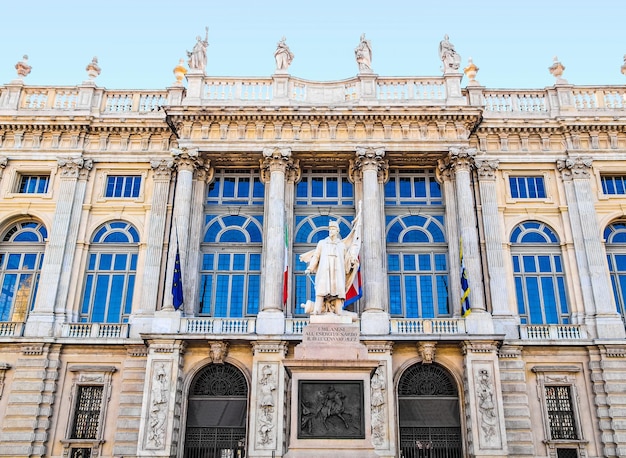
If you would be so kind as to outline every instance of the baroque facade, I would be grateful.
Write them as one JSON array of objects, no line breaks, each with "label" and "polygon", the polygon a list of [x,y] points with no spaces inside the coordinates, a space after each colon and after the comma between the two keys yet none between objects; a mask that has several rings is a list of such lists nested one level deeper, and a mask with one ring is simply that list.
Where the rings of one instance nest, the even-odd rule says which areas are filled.
[{"label": "baroque facade", "polygon": [[[471,60],[463,88],[460,60],[447,38],[439,45],[444,74],[436,77],[382,77],[373,72],[371,46],[363,34],[355,53],[358,76],[337,82],[308,82],[287,73],[293,55],[282,38],[276,51],[277,71],[270,78],[219,78],[206,76],[206,38],[190,52],[189,71],[179,64],[174,84],[162,91],[117,91],[97,86],[97,59],[87,67],[89,78],[77,87],[34,87],[25,83],[30,67],[25,60],[17,64],[18,77],[0,89],[0,456],[23,457],[506,457],[626,457],[626,86],[574,86],[563,79],[559,61],[549,69],[556,78],[554,86],[535,90],[492,90],[479,85]],[[313,296],[314,282],[299,257],[326,236],[331,219],[346,237],[360,206],[363,224],[360,275],[362,295],[346,307],[358,315],[355,322],[312,321],[302,305]]]}]

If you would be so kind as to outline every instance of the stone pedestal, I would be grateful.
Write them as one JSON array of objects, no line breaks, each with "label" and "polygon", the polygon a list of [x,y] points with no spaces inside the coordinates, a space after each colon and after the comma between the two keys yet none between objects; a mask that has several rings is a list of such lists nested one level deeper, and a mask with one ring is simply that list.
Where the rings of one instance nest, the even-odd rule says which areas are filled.
[{"label": "stone pedestal", "polygon": [[379,365],[379,361],[367,359],[368,354],[367,347],[359,342],[359,325],[342,323],[338,316],[326,323],[311,323],[304,330],[302,343],[295,347],[294,359],[284,361],[285,368],[291,376],[290,423],[290,434],[286,458],[309,458],[325,456],[352,458],[377,457],[372,440],[371,381],[372,374]]}]

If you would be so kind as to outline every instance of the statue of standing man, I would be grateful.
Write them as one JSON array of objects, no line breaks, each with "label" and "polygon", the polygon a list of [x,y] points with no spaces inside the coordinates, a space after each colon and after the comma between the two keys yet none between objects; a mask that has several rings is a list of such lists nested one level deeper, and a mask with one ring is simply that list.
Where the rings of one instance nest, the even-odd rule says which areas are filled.
[{"label": "statue of standing man", "polygon": [[329,236],[318,243],[315,249],[301,255],[300,260],[307,263],[306,275],[315,274],[315,302],[309,301],[303,305],[305,312],[316,315],[330,313],[338,315],[356,315],[343,309],[347,291],[353,282],[359,267],[359,261],[358,257],[361,245],[361,207],[359,201],[359,208],[349,235],[343,240],[339,234],[339,226],[337,221],[329,221]]},{"label": "statue of standing man", "polygon": [[443,65],[443,69],[444,73],[457,72],[460,66],[461,59],[459,55],[456,51],[454,45],[449,41],[449,37],[446,33],[443,40],[440,42],[439,49],[439,55],[442,61]]},{"label": "statue of standing man", "polygon": [[205,27],[205,39],[203,41],[200,35],[197,36],[197,41],[193,48],[191,52],[187,51],[187,54],[189,58],[188,63],[190,70],[200,70],[204,72],[206,67],[207,61],[208,33],[208,27]]}]

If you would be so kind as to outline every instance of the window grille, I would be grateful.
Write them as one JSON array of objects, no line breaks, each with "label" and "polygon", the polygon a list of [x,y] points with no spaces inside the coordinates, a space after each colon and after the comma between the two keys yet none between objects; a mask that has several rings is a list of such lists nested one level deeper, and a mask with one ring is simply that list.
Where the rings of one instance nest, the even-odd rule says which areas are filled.
[{"label": "window grille", "polygon": [[91,448],[82,447],[80,448],[72,448],[69,455],[70,458],[91,458],[91,454],[92,450]]},{"label": "window grille", "polygon": [[520,176],[516,177],[509,177],[509,181],[511,196],[513,198],[529,199],[538,198],[545,198],[546,196],[544,181],[544,178],[540,176]]},{"label": "window grille", "polygon": [[626,194],[626,176],[611,176],[601,175],[601,181],[603,194],[608,195],[622,195]]},{"label": "window grille", "polygon": [[49,175],[21,175],[19,184],[18,193],[31,194],[44,194],[48,192],[48,188],[50,177]]},{"label": "window grille", "polygon": [[545,386],[545,399],[549,423],[551,440],[578,440],[578,435],[575,423],[574,413],[572,404],[570,386]]},{"label": "window grille", "polygon": [[578,458],[578,453],[577,449],[565,448],[557,448],[556,451],[557,458]]},{"label": "window grille", "polygon": [[141,184],[141,176],[137,175],[108,175],[105,193],[105,197],[116,198],[135,198],[139,196]]},{"label": "window grille", "polygon": [[74,415],[74,421],[70,439],[98,439],[98,434],[99,422],[102,404],[103,389],[103,385],[96,385],[92,386],[86,385],[78,386],[75,414]]}]

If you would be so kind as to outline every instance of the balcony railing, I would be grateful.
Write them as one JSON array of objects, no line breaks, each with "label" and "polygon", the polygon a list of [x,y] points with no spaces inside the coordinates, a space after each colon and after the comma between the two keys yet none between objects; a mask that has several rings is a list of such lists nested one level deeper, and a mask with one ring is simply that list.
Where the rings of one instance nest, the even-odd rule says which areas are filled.
[{"label": "balcony railing", "polygon": [[582,325],[565,325],[547,324],[545,325],[520,325],[520,336],[522,340],[577,340],[587,338],[585,330]]},{"label": "balcony railing", "polygon": [[22,335],[24,323],[20,322],[0,322],[0,337],[18,337]]},{"label": "balcony railing", "polygon": [[182,318],[181,323],[180,332],[191,334],[255,334],[256,318]]},{"label": "balcony railing", "polygon": [[286,327],[285,334],[292,334],[301,335],[304,329],[309,323],[309,318],[286,318]]},{"label": "balcony railing", "polygon": [[465,321],[461,318],[424,319],[415,319],[391,318],[391,334],[408,335],[455,334],[465,334]]},{"label": "balcony railing", "polygon": [[67,323],[62,326],[61,333],[62,337],[77,338],[126,338],[129,334],[129,324],[121,323]]}]

